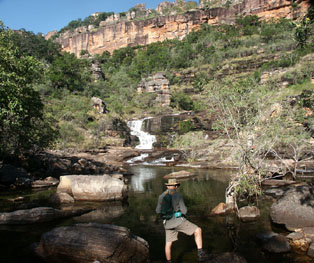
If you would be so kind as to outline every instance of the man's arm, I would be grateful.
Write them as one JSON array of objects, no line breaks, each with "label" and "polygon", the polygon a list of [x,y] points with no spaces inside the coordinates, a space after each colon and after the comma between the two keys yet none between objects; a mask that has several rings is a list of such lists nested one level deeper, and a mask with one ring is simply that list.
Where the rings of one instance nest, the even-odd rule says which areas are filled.
[{"label": "man's arm", "polygon": [[157,205],[156,209],[156,213],[159,214],[160,214],[161,210],[161,206],[162,200],[164,196],[164,193],[159,196]]},{"label": "man's arm", "polygon": [[179,202],[180,210],[182,214],[186,215],[187,211],[187,208],[184,202],[182,195],[180,193],[180,198]]}]

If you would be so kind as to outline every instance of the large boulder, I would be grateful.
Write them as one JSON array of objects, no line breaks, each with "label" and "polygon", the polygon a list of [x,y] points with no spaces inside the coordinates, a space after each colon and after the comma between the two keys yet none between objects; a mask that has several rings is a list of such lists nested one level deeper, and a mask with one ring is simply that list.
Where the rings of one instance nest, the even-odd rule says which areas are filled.
[{"label": "large boulder", "polygon": [[42,235],[39,245],[35,249],[36,253],[47,262],[61,263],[61,262],[84,263],[99,262],[122,263],[145,263],[149,262],[149,247],[147,242],[141,238],[130,234],[129,229],[113,225],[90,223],[88,224],[79,224],[72,226],[56,228],[49,232]]},{"label": "large boulder", "polygon": [[108,175],[99,176],[81,175],[70,175],[66,176],[60,176],[60,182],[57,189],[57,193],[67,193],[73,196],[75,200],[97,201],[114,200],[122,200],[126,197],[127,187],[125,183],[121,180],[112,177]]},{"label": "large boulder", "polygon": [[288,230],[293,231],[298,228],[309,227],[314,227],[314,188],[306,185],[303,185],[288,189],[281,198],[276,201],[272,206],[270,215],[273,222],[279,224],[284,224]]},{"label": "large boulder", "polygon": [[69,210],[65,211],[51,208],[52,207],[38,207],[38,208],[19,210],[11,212],[0,213],[0,224],[14,225],[19,224],[29,224],[46,222],[73,216],[77,216],[90,211],[85,209],[73,210]]}]

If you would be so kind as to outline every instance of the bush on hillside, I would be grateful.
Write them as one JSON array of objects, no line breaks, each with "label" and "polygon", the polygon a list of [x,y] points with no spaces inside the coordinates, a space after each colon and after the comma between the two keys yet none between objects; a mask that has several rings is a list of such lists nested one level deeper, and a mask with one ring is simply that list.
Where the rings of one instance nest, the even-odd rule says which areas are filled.
[{"label": "bush on hillside", "polygon": [[192,98],[182,92],[177,92],[173,94],[172,93],[170,106],[174,108],[176,108],[182,110],[187,110],[189,111],[194,109],[194,104]]}]

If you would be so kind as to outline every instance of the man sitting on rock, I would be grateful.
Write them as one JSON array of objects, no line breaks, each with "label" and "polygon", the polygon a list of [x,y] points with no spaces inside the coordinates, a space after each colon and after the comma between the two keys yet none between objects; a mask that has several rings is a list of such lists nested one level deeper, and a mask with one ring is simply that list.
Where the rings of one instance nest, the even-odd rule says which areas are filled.
[{"label": "man sitting on rock", "polygon": [[[194,234],[195,238],[195,242],[198,250],[198,261],[204,261],[208,259],[208,255],[204,251],[202,248],[202,232],[201,228],[187,220],[185,216],[187,212],[187,209],[181,194],[177,190],[180,185],[175,179],[169,179],[165,185],[167,186],[167,190],[160,195],[158,199],[158,203],[156,208],[156,212],[162,216],[165,230],[166,234],[165,252],[167,263],[171,263],[171,251],[172,243],[178,239],[178,232],[181,232],[190,235]],[[169,204],[167,208],[167,202],[170,202],[170,206]],[[167,209],[167,212],[163,211]],[[170,207],[172,202],[172,207]]]}]

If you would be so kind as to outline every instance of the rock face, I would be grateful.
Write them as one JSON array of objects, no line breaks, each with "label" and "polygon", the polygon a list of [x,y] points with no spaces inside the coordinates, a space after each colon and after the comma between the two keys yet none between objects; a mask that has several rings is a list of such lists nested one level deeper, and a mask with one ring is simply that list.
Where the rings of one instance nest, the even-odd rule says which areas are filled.
[{"label": "rock face", "polygon": [[283,196],[274,203],[271,208],[271,217],[272,221],[278,224],[284,224],[288,230],[294,230],[298,228],[309,227],[314,227],[314,188],[309,186],[297,186],[286,191]]},{"label": "rock face", "polygon": [[170,105],[171,97],[169,84],[169,80],[167,79],[163,73],[157,73],[145,79],[141,79],[143,80],[139,83],[137,91],[141,94],[146,92],[151,93],[156,93],[157,95],[156,102],[160,104],[162,105],[160,106],[168,106]]},{"label": "rock face", "polygon": [[135,236],[131,236],[130,232],[127,228],[110,225],[92,223],[90,224],[78,224],[73,226],[56,228],[49,232],[42,235],[39,245],[35,249],[36,253],[47,262],[62,262],[83,263],[100,262],[123,263],[149,263],[149,252],[148,243],[140,237]]},{"label": "rock face", "polygon": [[73,196],[76,201],[82,200],[89,201],[121,200],[126,197],[126,193],[127,187],[122,180],[117,179],[112,177],[108,175],[98,176],[72,175],[67,176],[60,176],[60,183],[57,189],[57,193],[67,193]]},{"label": "rock face", "polygon": [[190,32],[199,30],[202,24],[216,24],[224,22],[231,23],[237,16],[254,15],[259,16],[262,20],[266,20],[284,18],[296,18],[306,13],[309,6],[309,0],[299,1],[296,8],[291,8],[291,0],[276,0],[272,1],[262,0],[244,0],[240,3],[232,5],[228,8],[224,7],[220,7],[209,9],[201,9],[191,10],[181,15],[160,16],[155,18],[139,20],[123,20],[118,18],[116,13],[111,22],[109,19],[101,23],[98,29],[89,30],[85,27],[77,29],[73,32],[67,32],[56,40],[62,45],[62,50],[79,55],[81,50],[85,50],[92,54],[101,54],[105,51],[113,52],[114,50],[129,46],[145,45],[159,41],[163,41],[167,39],[182,39]]},{"label": "rock face", "polygon": [[18,210],[13,212],[5,213],[0,213],[0,224],[7,224],[11,225],[24,224],[29,224],[45,222],[52,221],[57,219],[79,215],[88,211],[84,210],[66,211],[59,210],[48,207],[39,207],[37,208],[30,209],[24,210]]}]

